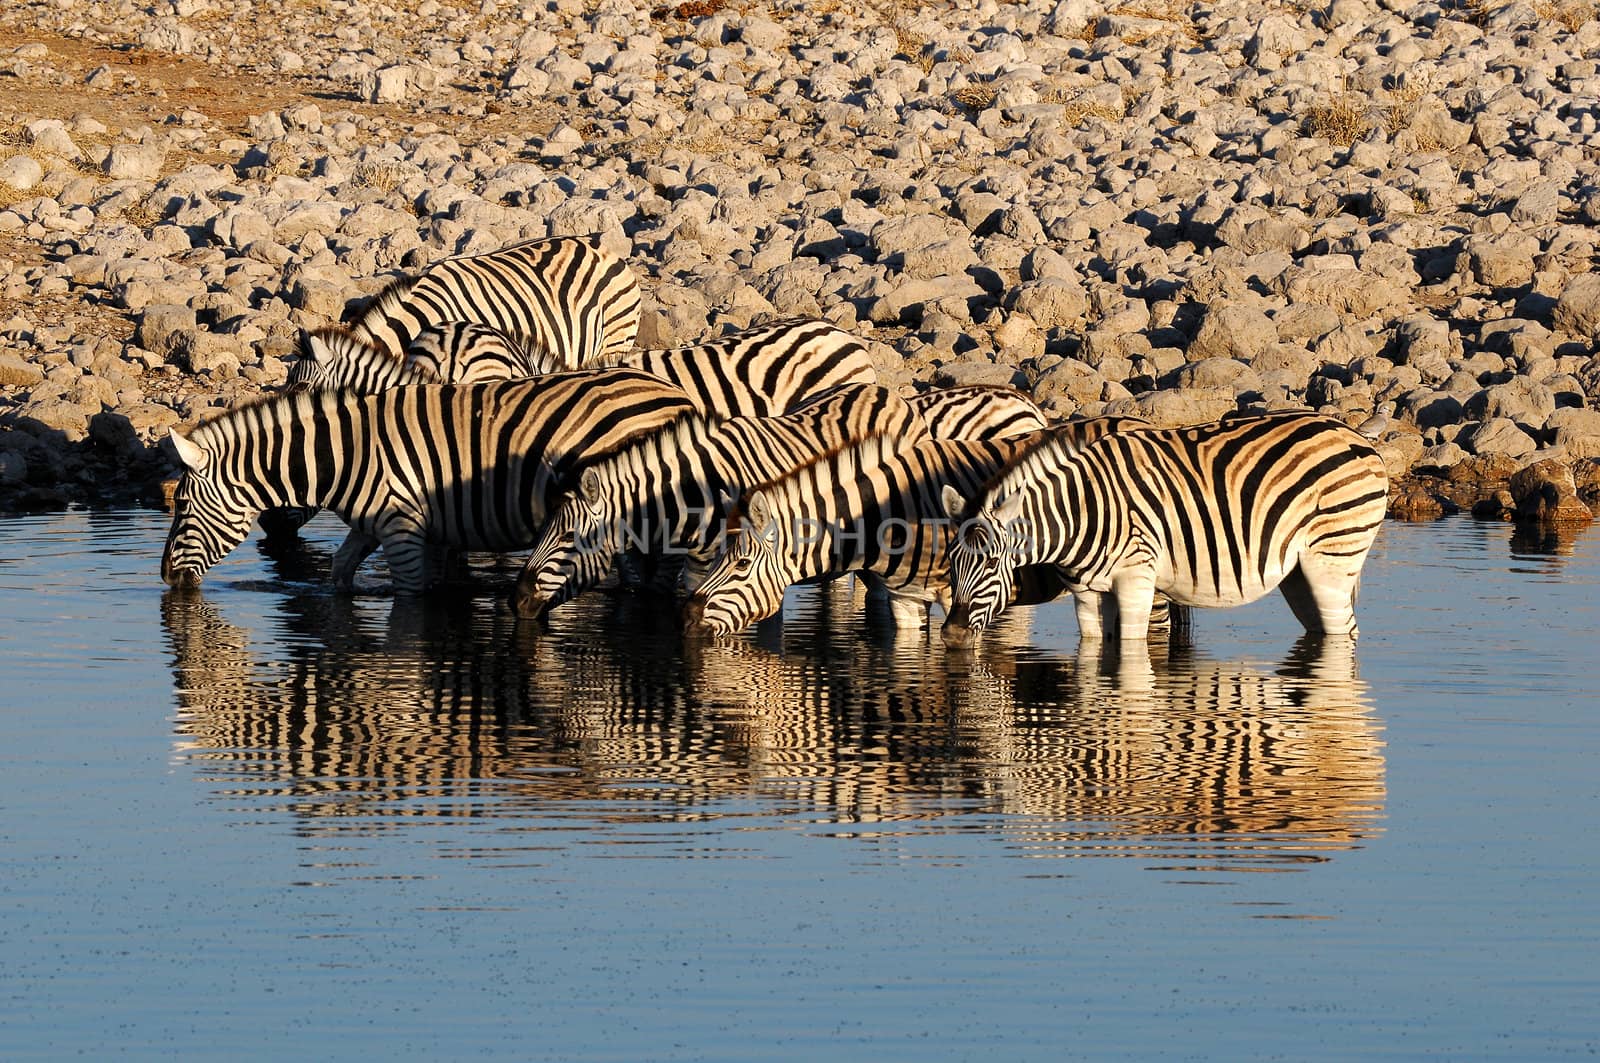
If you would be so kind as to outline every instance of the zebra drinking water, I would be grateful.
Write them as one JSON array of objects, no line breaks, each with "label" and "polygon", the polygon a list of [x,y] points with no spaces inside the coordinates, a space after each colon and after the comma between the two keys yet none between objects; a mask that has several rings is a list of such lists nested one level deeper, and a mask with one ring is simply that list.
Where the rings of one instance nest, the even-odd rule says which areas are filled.
[{"label": "zebra drinking water", "polygon": [[928,603],[947,595],[944,554],[951,528],[942,511],[938,492],[945,482],[960,483],[975,491],[1027,449],[1028,437],[1017,440],[929,440],[911,447],[894,436],[874,435],[746,491],[740,502],[739,531],[731,549],[719,558],[688,603],[685,618],[690,631],[726,635],[780,611],[786,587],[811,578],[861,571],[877,591],[886,591],[897,628],[925,625]]},{"label": "zebra drinking water", "polygon": [[1366,438],[1336,420],[1312,414],[1286,413],[1231,419],[1201,427],[1116,433],[1087,446],[1045,432],[1027,454],[979,492],[952,482],[943,491],[946,513],[963,527],[951,548],[952,604],[943,628],[947,644],[964,645],[1005,607],[1012,575],[1019,566],[1054,564],[1075,596],[1081,637],[1100,638],[1114,613],[1116,634],[1127,640],[1144,639],[1155,592],[1185,606],[1220,607],[1250,603],[1278,587],[1307,632],[1356,636],[1354,605],[1361,567],[1386,513],[1388,480],[1382,460]]},{"label": "zebra drinking water", "polygon": [[717,424],[692,416],[643,437],[583,470],[577,490],[563,498],[552,513],[520,576],[515,601],[520,615],[537,616],[598,584],[609,571],[613,557],[629,546],[653,555],[674,554],[686,559],[690,588],[720,550],[728,497],[735,497],[744,486],[762,482],[871,433],[888,433],[910,445],[928,434],[923,422],[902,398],[877,385],[847,384],[831,389],[792,412],[774,417],[735,417]]},{"label": "zebra drinking water", "polygon": [[393,389],[369,396],[339,391],[276,396],[235,409],[172,441],[184,468],[175,496],[173,521],[162,560],[162,577],[170,586],[195,587],[209,568],[245,539],[258,514],[271,506],[322,507],[338,513],[353,530],[334,558],[335,582],[348,588],[358,565],[381,544],[399,593],[419,594],[427,584],[424,545],[436,542],[466,549],[509,551],[530,546],[552,500],[579,464],[693,411],[681,390],[637,370],[582,370],[527,380],[456,386],[431,385]]}]

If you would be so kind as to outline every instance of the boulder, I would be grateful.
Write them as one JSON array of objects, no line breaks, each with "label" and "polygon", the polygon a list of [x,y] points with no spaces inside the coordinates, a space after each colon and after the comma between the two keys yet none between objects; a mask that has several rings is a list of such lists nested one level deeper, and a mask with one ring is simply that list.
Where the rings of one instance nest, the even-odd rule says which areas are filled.
[{"label": "boulder", "polygon": [[1543,523],[1590,523],[1594,516],[1578,495],[1572,468],[1562,461],[1547,459],[1532,463],[1513,474],[1508,485],[1518,518]]}]

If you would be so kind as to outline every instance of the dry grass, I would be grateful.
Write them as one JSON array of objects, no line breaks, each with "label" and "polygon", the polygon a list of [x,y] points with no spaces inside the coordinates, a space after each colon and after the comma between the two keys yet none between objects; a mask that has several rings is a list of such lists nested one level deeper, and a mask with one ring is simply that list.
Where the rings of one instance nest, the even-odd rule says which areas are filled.
[{"label": "dry grass", "polygon": [[1391,137],[1410,126],[1415,116],[1418,103],[1429,92],[1425,80],[1408,80],[1408,81],[1391,92],[1392,101],[1384,115],[1384,131]]},{"label": "dry grass", "polygon": [[1372,129],[1364,103],[1360,98],[1346,94],[1335,98],[1331,104],[1311,108],[1305,117],[1304,127],[1309,135],[1325,139],[1340,147],[1347,147],[1366,135]]},{"label": "dry grass", "polygon": [[978,113],[990,107],[993,103],[997,94],[993,86],[982,84],[975,84],[966,86],[953,92],[951,98],[957,105],[973,113]]},{"label": "dry grass", "polygon": [[394,162],[372,161],[364,161],[357,164],[351,175],[354,183],[385,192],[391,191],[399,185],[408,171],[406,167]]},{"label": "dry grass", "polygon": [[897,53],[905,56],[920,68],[926,75],[931,72],[935,64],[933,56],[928,49],[929,39],[910,26],[907,20],[901,19],[892,24],[897,41]]},{"label": "dry grass", "polygon": [[1534,10],[1541,19],[1558,24],[1569,32],[1575,32],[1587,22],[1595,20],[1597,16],[1596,4],[1591,0],[1556,0],[1556,2],[1535,3]]},{"label": "dry grass", "polygon": [[1108,122],[1116,122],[1122,119],[1124,115],[1108,105],[1092,103],[1077,102],[1066,105],[1062,119],[1063,127],[1076,128],[1089,118],[1096,118]]}]

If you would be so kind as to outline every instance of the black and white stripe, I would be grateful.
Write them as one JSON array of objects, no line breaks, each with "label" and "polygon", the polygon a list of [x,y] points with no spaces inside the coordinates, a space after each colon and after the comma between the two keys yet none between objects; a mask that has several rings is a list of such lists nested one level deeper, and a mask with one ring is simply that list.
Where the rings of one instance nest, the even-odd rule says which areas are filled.
[{"label": "black and white stripe", "polygon": [[935,438],[960,439],[1004,438],[1025,435],[1045,428],[1048,422],[1042,410],[1025,394],[1017,389],[1001,385],[974,384],[932,389],[908,396],[906,400],[927,422]]},{"label": "black and white stripe", "polygon": [[1362,564],[1382,522],[1387,502],[1387,477],[1383,462],[1368,440],[1336,420],[1310,414],[1290,413],[1241,418],[1185,429],[1143,429],[1114,433],[1086,446],[1064,434],[1047,433],[1012,467],[978,492],[954,483],[945,492],[946,512],[964,525],[951,550],[952,606],[944,628],[947,642],[964,644],[1005,606],[1013,571],[1020,565],[1053,564],[1076,597],[1081,635],[1101,638],[1109,615],[1117,617],[1115,633],[1128,640],[1145,638],[1153,596],[1158,592],[1185,606],[1220,607],[1244,604],[1279,588],[1308,633],[1356,635],[1354,604]]},{"label": "black and white stripe", "polygon": [[301,343],[302,354],[289,368],[285,390],[292,392],[308,390],[346,390],[362,394],[370,394],[397,386],[448,382],[428,368],[389,355],[387,351],[338,326],[317,329],[304,334]]},{"label": "black and white stripe", "polygon": [[400,593],[419,593],[425,586],[424,544],[437,543],[467,549],[506,551],[530,546],[550,504],[581,463],[693,411],[680,389],[633,370],[590,370],[518,381],[397,388],[367,396],[339,391],[276,396],[232,411],[197,428],[187,439],[173,432],[172,441],[185,468],[175,494],[173,522],[162,561],[163,580],[174,586],[197,586],[205,572],[246,537],[258,513],[273,506],[322,507],[340,514],[352,531],[334,559],[335,582],[348,586],[362,560],[381,544]]},{"label": "black and white stripe", "polygon": [[945,483],[960,483],[974,492],[1025,451],[1030,437],[1014,440],[927,440],[912,447],[896,437],[879,435],[860,441],[747,491],[740,502],[739,533],[731,549],[717,561],[690,600],[686,616],[691,630],[725,635],[780,611],[786,587],[804,580],[858,570],[888,595],[897,627],[926,624],[927,604],[946,595],[945,550],[952,529],[944,516],[939,492]]},{"label": "black and white stripe", "polygon": [[774,417],[736,417],[717,423],[694,416],[647,435],[583,470],[577,491],[560,500],[529,556],[519,580],[516,603],[522,615],[537,615],[598,584],[610,569],[613,557],[628,551],[680,557],[687,562],[690,588],[720,550],[728,500],[749,485],[765,482],[820,455],[875,433],[886,433],[910,446],[927,435],[925,427],[907,403],[890,390],[875,385],[851,384],[833,388],[789,413]]},{"label": "black and white stripe", "polygon": [[640,291],[629,265],[603,249],[595,237],[560,237],[532,240],[488,252],[445,259],[428,266],[420,275],[391,283],[349,325],[350,332],[400,358],[429,327],[449,322],[468,322],[495,328],[541,363],[569,369],[599,365],[633,347],[640,319]]},{"label": "black and white stripe", "polygon": [[640,369],[676,384],[698,401],[704,413],[718,417],[766,417],[784,413],[812,396],[843,384],[877,384],[878,378],[864,342],[847,331],[818,319],[788,319],[744,330],[702,344],[662,350],[636,350],[608,358],[607,364]]}]

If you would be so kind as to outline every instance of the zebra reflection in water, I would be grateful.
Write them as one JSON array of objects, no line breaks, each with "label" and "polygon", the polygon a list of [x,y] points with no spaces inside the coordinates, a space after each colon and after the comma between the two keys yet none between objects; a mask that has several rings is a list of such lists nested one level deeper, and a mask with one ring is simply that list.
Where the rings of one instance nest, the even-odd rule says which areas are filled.
[{"label": "zebra reflection in water", "polygon": [[612,608],[592,596],[543,632],[517,620],[493,597],[446,598],[427,604],[350,599],[318,590],[281,599],[255,628],[233,623],[202,596],[168,594],[162,615],[175,663],[178,753],[226,803],[289,812],[309,835],[397,829],[409,819],[491,818],[515,833],[509,847],[553,844],[544,827],[608,832],[632,823],[761,819],[763,826],[874,836],[891,848],[907,832],[984,831],[1026,856],[1123,855],[1229,864],[1317,860],[1375,833],[1385,800],[1383,759],[1375,721],[1349,649],[1304,640],[1278,667],[1201,659],[1177,649],[1142,661],[1052,654],[1026,646],[1012,630],[995,630],[976,654],[950,654],[937,638],[897,639],[862,622],[853,603],[826,588],[805,592],[784,632],[701,644],[683,643],[672,621],[635,602]]}]

